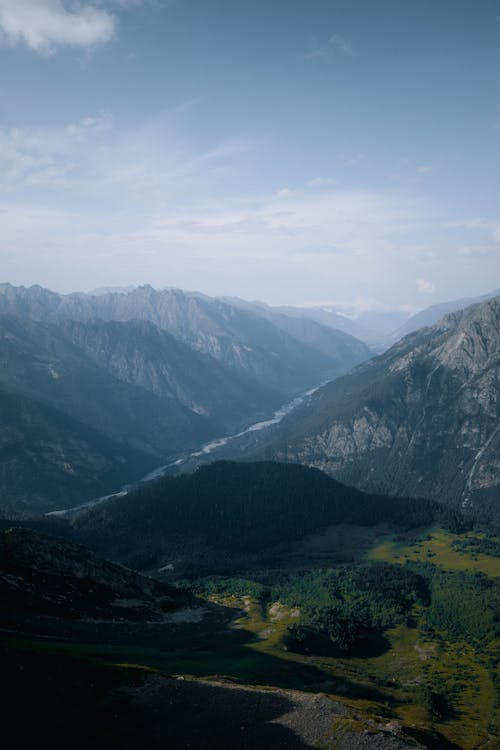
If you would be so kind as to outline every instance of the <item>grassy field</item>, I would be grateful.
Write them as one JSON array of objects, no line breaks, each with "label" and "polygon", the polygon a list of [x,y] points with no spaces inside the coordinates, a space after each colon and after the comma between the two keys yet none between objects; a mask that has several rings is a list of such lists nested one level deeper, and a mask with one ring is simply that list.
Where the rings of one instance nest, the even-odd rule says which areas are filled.
[{"label": "grassy field", "polygon": [[[173,676],[191,676],[203,679],[224,677],[245,685],[300,689],[304,691],[325,693],[359,712],[365,718],[397,722],[416,731],[435,730],[443,739],[435,748],[455,747],[465,750],[495,750],[499,748],[499,699],[498,642],[484,643],[474,647],[462,641],[454,641],[444,633],[430,633],[425,626],[425,606],[416,603],[407,622],[384,632],[378,647],[369,652],[342,656],[324,656],[294,653],[285,648],[284,639],[289,627],[300,622],[301,610],[273,601],[266,601],[251,595],[228,595],[226,590],[198,600],[208,611],[202,621],[167,629],[156,626],[136,632],[113,627],[105,634],[102,627],[83,623],[46,630],[44,639],[18,638],[16,648],[64,657],[74,657],[99,664],[146,668]],[[500,577],[500,560],[490,555],[458,551],[451,546],[457,537],[437,528],[422,533],[421,538],[402,540],[386,533],[375,538],[372,531],[355,531],[366,559],[402,565],[407,561],[427,562],[449,571],[479,571],[491,577]],[[295,552],[300,559],[312,546],[319,557],[328,557],[329,542],[341,540],[343,547],[348,548],[349,527],[308,538]],[[472,535],[462,535],[459,539],[466,540]]]},{"label": "grassy field", "polygon": [[454,535],[442,529],[435,528],[424,534],[419,538],[411,542],[399,540],[392,535],[375,543],[366,555],[368,560],[402,564],[406,561],[431,562],[435,565],[446,570],[480,572],[495,578],[500,577],[500,558],[475,552],[464,552],[453,549],[452,545],[455,540],[464,540],[481,537],[476,531],[460,535]]},{"label": "grassy field", "polygon": [[[258,638],[247,646],[255,655],[257,664],[262,654],[280,659],[289,669],[293,666],[313,669],[320,681],[316,684],[309,684],[306,689],[317,689],[327,693],[370,716],[394,719],[405,725],[423,730],[431,726],[450,742],[466,750],[477,748],[498,748],[498,700],[494,670],[491,663],[495,643],[480,655],[464,642],[451,644],[444,638],[430,640],[421,629],[418,606],[415,610],[415,627],[399,626],[386,633],[388,648],[381,655],[338,658],[299,655],[283,651],[282,639],[288,625],[297,621],[297,613],[288,608],[272,605],[264,613],[259,605],[246,600],[244,613],[237,622],[237,627],[245,629]],[[446,709],[442,715],[436,715],[436,708],[429,702],[431,695],[443,695]]]}]

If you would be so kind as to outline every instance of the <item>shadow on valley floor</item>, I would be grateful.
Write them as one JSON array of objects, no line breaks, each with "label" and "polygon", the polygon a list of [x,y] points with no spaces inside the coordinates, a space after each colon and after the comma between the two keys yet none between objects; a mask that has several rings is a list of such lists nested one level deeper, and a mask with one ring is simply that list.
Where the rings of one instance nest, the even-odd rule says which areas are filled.
[{"label": "shadow on valley floor", "polygon": [[88,621],[46,617],[0,617],[0,627],[21,643],[40,652],[51,653],[57,658],[66,656],[83,657],[101,664],[133,664],[156,670],[166,675],[206,678],[226,678],[245,685],[262,685],[313,692],[322,691],[383,703],[388,700],[387,694],[372,685],[350,681],[343,674],[336,675],[330,666],[327,671],[309,663],[309,659],[284,652],[282,657],[256,648],[260,642],[257,636],[243,629],[231,627],[240,612],[220,605],[194,600],[191,606],[167,616],[164,623]]},{"label": "shadow on valley floor", "polygon": [[323,697],[319,703],[315,696],[306,696],[305,700],[291,698],[285,694],[228,687],[184,680],[166,679],[138,669],[113,667],[61,654],[57,655],[10,648],[1,647],[4,680],[9,689],[3,704],[3,732],[15,738],[17,746],[25,746],[35,731],[37,743],[59,749],[70,747],[80,750],[100,750],[106,748],[162,748],[172,750],[179,748],[230,750],[237,748],[308,750],[312,746],[307,739],[315,740],[330,724],[337,705]]},{"label": "shadow on valley floor", "polygon": [[[396,735],[381,725],[366,723],[341,704],[321,694],[301,693],[279,689],[242,687],[226,683],[167,678],[153,671],[128,665],[112,665],[48,649],[44,653],[27,642],[4,641],[0,646],[4,683],[9,688],[4,695],[2,726],[4,735],[15,737],[17,747],[31,746],[34,733],[40,746],[47,745],[53,750],[134,750],[141,748],[157,750],[309,750],[317,746],[349,750],[409,750],[418,746],[435,750],[461,750],[439,736],[425,732],[408,732]],[[412,733],[417,742],[407,739]]]}]

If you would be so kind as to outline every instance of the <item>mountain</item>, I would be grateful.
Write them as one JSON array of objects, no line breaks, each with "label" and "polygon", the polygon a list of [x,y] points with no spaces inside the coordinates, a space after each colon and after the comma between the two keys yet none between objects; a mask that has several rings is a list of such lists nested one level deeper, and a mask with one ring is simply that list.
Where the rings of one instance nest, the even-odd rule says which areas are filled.
[{"label": "mountain", "polygon": [[225,297],[222,301],[242,310],[248,311],[271,322],[278,328],[305,344],[321,351],[325,354],[338,360],[338,370],[342,369],[343,363],[357,357],[357,363],[363,361],[371,356],[367,347],[357,334],[344,331],[346,319],[342,316],[326,313],[327,322],[321,322],[321,313],[326,312],[319,309],[306,309],[290,307],[274,307],[258,302],[250,302],[237,298]]},{"label": "mountain", "polygon": [[400,311],[364,311],[352,316],[344,314],[334,309],[323,307],[298,307],[284,306],[270,309],[276,312],[280,312],[290,317],[306,318],[315,321],[321,325],[342,331],[362,341],[371,348],[376,347],[383,341],[387,335],[393,332],[395,328],[402,325],[408,319],[408,314]]},{"label": "mountain", "polygon": [[112,491],[125,482],[132,481],[150,471],[159,462],[156,457],[113,440],[103,434],[47,405],[28,397],[0,390],[0,422],[2,426],[0,434],[0,516],[20,517],[75,505]]},{"label": "mountain", "polygon": [[[315,748],[469,750],[479,744],[496,746],[495,663],[499,607],[493,540],[471,534],[453,535],[441,527],[464,529],[460,515],[438,503],[370,495],[344,486],[317,470],[292,464],[219,462],[189,476],[166,478],[73,515],[72,524],[63,518],[32,519],[15,528],[0,522],[0,652],[7,691],[4,701],[5,731],[14,730],[23,747],[36,727],[38,739],[54,747],[95,748],[226,748],[311,750]],[[180,590],[109,562],[62,535],[84,538],[111,557],[133,562],[165,580],[177,580]],[[469,549],[475,549],[474,571],[448,568],[470,563]],[[464,701],[464,673],[472,687]]]},{"label": "mountain", "polygon": [[140,388],[164,400],[168,400],[210,420],[212,430],[219,433],[236,430],[253,416],[268,413],[282,402],[280,392],[266,388],[245,375],[231,372],[212,357],[197,351],[179,341],[170,334],[147,321],[133,320],[126,322],[104,321],[94,321],[84,324],[64,319],[58,328],[100,368],[119,380]]},{"label": "mountain", "polygon": [[464,508],[482,509],[496,516],[500,516],[500,296],[449,315],[437,324],[409,335],[382,355],[362,365],[349,374],[327,385],[314,394],[307,404],[285,419],[269,439],[271,444],[261,450],[267,457],[303,463],[320,468],[340,480],[366,490],[430,498]]},{"label": "mountain", "polygon": [[177,452],[192,448],[209,439],[239,428],[244,423],[268,413],[281,403],[281,396],[242,375],[229,372],[211,357],[192,349],[152,324],[144,321],[80,323],[61,318],[51,322],[4,314],[0,316],[0,401],[3,419],[2,424],[0,490],[0,513],[22,513],[56,509],[87,500],[139,477]]},{"label": "mountain", "polygon": [[396,341],[402,338],[408,334],[421,328],[434,325],[446,315],[465,308],[473,304],[477,304],[497,296],[500,294],[500,290],[494,290],[496,291],[473,298],[463,298],[433,305],[413,315],[400,327],[391,333],[392,341]]},{"label": "mountain", "polygon": [[[200,435],[207,437],[214,432],[205,416],[171,398],[162,398],[154,393],[118,377],[96,364],[83,348],[76,346],[67,334],[56,325],[10,316],[0,316],[0,359],[2,366],[0,373],[0,387],[5,391],[34,398],[95,429],[115,440],[120,440],[141,450],[159,455],[164,455],[197,441]],[[192,367],[199,365],[197,354],[192,354]],[[88,338],[96,331],[89,327]],[[99,346],[98,336],[93,342]]]},{"label": "mountain", "polygon": [[[270,462],[242,463],[218,461],[191,474],[163,478],[131,490],[125,497],[112,498],[102,503],[70,512],[66,517],[75,539],[132,567],[145,570],[167,567],[186,573],[245,568],[255,560],[275,560],[277,551],[317,530],[333,524],[349,523],[369,526],[386,522],[401,528],[414,528],[439,521],[449,525],[461,525],[460,517],[434,502],[412,501],[364,493],[340,483],[318,470],[303,466]],[[59,530],[64,517],[57,520]]]},{"label": "mountain", "polygon": [[81,294],[59,295],[39,287],[25,288],[2,284],[0,288],[0,312],[8,312],[41,320],[68,318],[75,321],[88,322],[97,319],[105,321],[122,321],[141,320],[153,323],[190,347],[213,357],[230,370],[254,379],[266,388],[278,390],[284,398],[344,372],[370,356],[369,349],[359,341],[340,332],[322,331],[315,327],[309,339],[305,330],[290,323],[286,331],[286,320],[279,326],[250,310],[245,310],[221,300],[175,289],[156,290],[146,285],[125,293],[106,293],[95,296]]}]

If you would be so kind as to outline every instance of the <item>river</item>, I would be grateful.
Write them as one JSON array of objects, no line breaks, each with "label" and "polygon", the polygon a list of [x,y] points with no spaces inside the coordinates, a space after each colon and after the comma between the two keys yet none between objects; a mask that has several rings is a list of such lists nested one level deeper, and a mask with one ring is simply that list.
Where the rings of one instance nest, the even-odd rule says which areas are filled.
[{"label": "river", "polygon": [[120,490],[101,497],[96,498],[69,509],[55,511],[45,514],[51,516],[70,516],[82,509],[91,507],[104,502],[112,498],[117,498],[125,496],[132,490],[144,483],[158,479],[170,473],[173,468],[178,469],[190,460],[209,455],[223,446],[250,433],[264,430],[281,422],[284,418],[301,405],[325,383],[321,384],[305,391],[280,407],[269,419],[255,423],[235,434],[214,439],[200,446],[197,450],[184,454],[173,461],[158,467],[137,481],[123,486]]}]

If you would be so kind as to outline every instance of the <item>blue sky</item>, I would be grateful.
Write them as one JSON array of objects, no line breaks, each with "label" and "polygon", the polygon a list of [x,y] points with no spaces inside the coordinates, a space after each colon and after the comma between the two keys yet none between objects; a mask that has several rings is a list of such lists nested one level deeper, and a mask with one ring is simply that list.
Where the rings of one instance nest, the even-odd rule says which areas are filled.
[{"label": "blue sky", "polygon": [[61,291],[140,283],[196,289],[209,294],[229,294],[276,303],[327,304],[359,309],[418,309],[438,301],[483,293],[500,286],[500,2],[496,0],[179,0],[0,0],[0,258],[2,279],[18,284],[39,283]]}]

